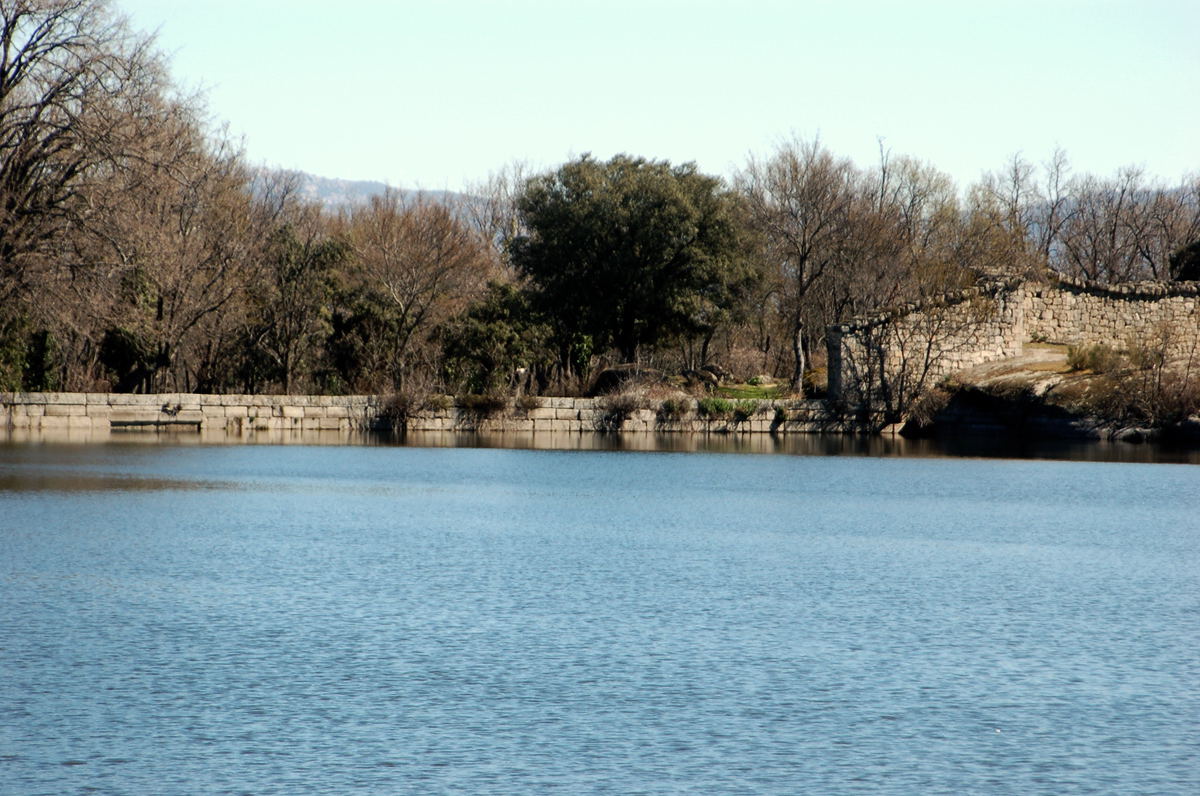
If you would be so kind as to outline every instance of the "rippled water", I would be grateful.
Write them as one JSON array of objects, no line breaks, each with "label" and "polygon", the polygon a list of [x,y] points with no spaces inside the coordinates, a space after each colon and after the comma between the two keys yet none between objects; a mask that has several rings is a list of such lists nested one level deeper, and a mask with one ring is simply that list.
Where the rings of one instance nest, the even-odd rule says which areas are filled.
[{"label": "rippled water", "polygon": [[1196,793],[1200,787],[1200,468],[1175,465],[922,458],[385,447],[109,446],[0,445],[0,792],[7,794],[376,793]]}]

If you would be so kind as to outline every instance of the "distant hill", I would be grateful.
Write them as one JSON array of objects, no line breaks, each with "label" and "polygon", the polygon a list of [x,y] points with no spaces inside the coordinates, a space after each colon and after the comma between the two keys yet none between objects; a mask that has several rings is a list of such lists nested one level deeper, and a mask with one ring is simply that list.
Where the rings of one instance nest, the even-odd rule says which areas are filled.
[{"label": "distant hill", "polygon": [[[302,172],[295,172],[300,182],[300,193],[305,199],[318,202],[328,209],[333,210],[367,202],[371,197],[383,194],[390,186],[382,181],[359,181],[325,177]],[[421,194],[428,199],[455,206],[466,202],[470,197],[465,194],[448,191],[418,191],[407,189],[396,189],[404,198],[409,199]]]}]

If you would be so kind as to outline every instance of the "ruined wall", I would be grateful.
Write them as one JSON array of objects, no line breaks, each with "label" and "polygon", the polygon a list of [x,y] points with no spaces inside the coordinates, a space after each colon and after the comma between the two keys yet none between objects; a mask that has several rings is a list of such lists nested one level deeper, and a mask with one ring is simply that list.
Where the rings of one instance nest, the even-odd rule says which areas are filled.
[{"label": "ruined wall", "polygon": [[1179,347],[1192,346],[1200,336],[1200,282],[1177,283],[1142,282],[1110,286],[1061,278],[1055,282],[1039,284],[1030,283],[1026,287],[1025,323],[1028,339],[1063,344],[1107,344],[1118,348],[1126,346],[1132,341],[1156,339],[1163,324],[1172,332]]},{"label": "ruined wall", "polygon": [[954,293],[926,306],[907,305],[872,317],[828,328],[830,397],[849,402],[880,399],[880,395],[899,390],[911,395],[932,385],[945,376],[973,366],[1019,354],[1024,344],[1031,341],[1067,344],[1105,344],[1120,348],[1138,340],[1157,341],[1167,329],[1174,348],[1187,352],[1200,345],[1200,283],[1139,283],[1104,285],[1059,277],[1046,282],[1001,281]]},{"label": "ruined wall", "polygon": [[919,393],[943,377],[971,366],[1019,354],[1026,338],[1024,285],[1017,281],[990,283],[952,293],[924,306],[909,304],[874,316],[830,327],[827,334],[829,385],[830,398],[849,402],[870,401],[902,401]]}]

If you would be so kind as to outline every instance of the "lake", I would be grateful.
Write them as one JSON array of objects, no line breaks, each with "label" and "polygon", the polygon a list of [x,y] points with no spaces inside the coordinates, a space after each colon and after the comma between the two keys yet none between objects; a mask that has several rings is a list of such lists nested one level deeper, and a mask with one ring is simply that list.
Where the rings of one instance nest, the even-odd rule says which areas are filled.
[{"label": "lake", "polygon": [[1027,794],[1200,793],[1200,468],[1179,464],[953,457],[919,445],[903,456],[877,443],[798,443],[768,455],[737,452],[736,445],[684,452],[391,445],[200,445],[154,438],[161,444],[0,444],[0,794],[746,793]]}]

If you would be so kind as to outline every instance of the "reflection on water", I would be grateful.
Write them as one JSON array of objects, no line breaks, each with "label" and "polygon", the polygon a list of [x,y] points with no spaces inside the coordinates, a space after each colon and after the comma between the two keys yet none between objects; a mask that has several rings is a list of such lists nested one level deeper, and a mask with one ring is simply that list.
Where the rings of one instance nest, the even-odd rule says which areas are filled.
[{"label": "reflection on water", "polygon": [[369,446],[400,446],[442,448],[499,448],[541,450],[743,453],[813,456],[954,457],[1200,464],[1200,450],[1158,444],[1060,439],[1028,439],[987,435],[964,435],[956,438],[912,439],[890,435],[796,434],[598,433],[526,432],[415,432],[397,433],[321,431],[263,431],[233,434],[220,430],[187,433],[171,432],[77,429],[48,431],[0,430],[0,444],[235,445]]}]

